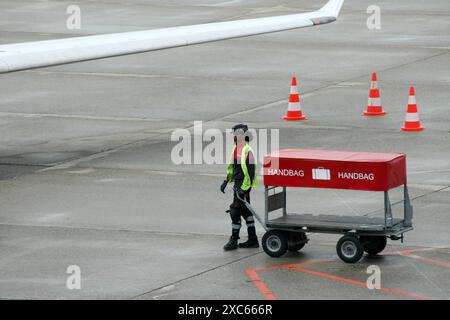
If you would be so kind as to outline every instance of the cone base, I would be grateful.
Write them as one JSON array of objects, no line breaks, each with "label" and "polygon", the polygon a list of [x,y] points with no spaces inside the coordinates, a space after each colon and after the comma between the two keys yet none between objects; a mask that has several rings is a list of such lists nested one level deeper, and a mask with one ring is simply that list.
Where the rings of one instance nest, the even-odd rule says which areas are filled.
[{"label": "cone base", "polygon": [[412,128],[403,127],[399,130],[404,131],[410,132],[415,131],[422,131],[426,129],[424,127],[420,127]]},{"label": "cone base", "polygon": [[387,114],[385,111],[379,112],[373,112],[365,111],[363,114],[363,115],[368,116],[383,116]]},{"label": "cone base", "polygon": [[286,116],[288,115],[284,116],[281,118],[287,121],[300,121],[309,119],[305,116]]}]

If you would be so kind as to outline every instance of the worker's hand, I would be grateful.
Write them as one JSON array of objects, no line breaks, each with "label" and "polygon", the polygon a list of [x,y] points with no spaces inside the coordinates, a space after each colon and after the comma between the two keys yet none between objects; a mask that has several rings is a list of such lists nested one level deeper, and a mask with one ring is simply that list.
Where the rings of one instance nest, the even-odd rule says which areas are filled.
[{"label": "worker's hand", "polygon": [[227,180],[224,180],[220,187],[220,191],[223,193],[225,193],[225,190],[227,186],[228,182]]}]

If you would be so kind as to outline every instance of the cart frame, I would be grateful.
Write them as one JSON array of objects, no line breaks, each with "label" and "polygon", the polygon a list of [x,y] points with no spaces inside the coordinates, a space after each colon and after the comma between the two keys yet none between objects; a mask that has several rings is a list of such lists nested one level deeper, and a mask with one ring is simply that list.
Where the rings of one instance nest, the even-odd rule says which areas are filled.
[{"label": "cart frame", "polygon": [[[392,213],[392,206],[389,195],[389,191],[384,191],[384,221],[383,230],[380,231],[379,228],[370,228],[370,225],[365,224],[346,230],[348,228],[342,227],[342,228],[330,226],[319,227],[311,225],[300,225],[294,224],[290,227],[288,225],[282,229],[293,231],[299,231],[297,227],[307,227],[306,232],[329,233],[338,233],[338,234],[350,232],[354,229],[357,233],[361,233],[367,235],[373,235],[398,236],[408,231],[412,230],[413,209],[410,201],[409,192],[406,183],[403,187],[403,192],[404,216],[402,221],[396,221],[395,225]],[[283,218],[289,215],[286,208],[287,200],[287,187],[265,186],[265,204],[264,221],[263,223],[268,230],[273,228],[280,229],[280,228],[274,221],[269,219],[270,212],[282,209]],[[270,194],[270,190],[274,190],[277,188],[282,188],[281,192]]]},{"label": "cart frame", "polygon": [[[265,238],[271,232],[279,237],[283,234],[287,235],[285,242],[289,238],[289,245],[296,244],[292,247],[302,248],[308,241],[305,233],[318,233],[343,234],[344,236],[338,243],[338,254],[345,262],[353,263],[359,260],[362,256],[362,250],[370,253],[375,252],[374,254],[381,252],[386,244],[385,238],[393,240],[403,240],[403,233],[413,230],[413,207],[412,207],[407,184],[403,184],[403,189],[403,219],[393,219],[392,206],[389,195],[389,191],[384,191],[384,218],[369,218],[358,216],[348,216],[344,217],[336,216],[325,216],[325,219],[320,219],[321,216],[316,216],[301,214],[291,214],[287,212],[287,187],[269,186],[265,186],[264,196],[265,200],[264,218],[262,219],[249,203],[242,199],[238,193],[238,198],[242,201],[266,231]],[[354,244],[348,242],[356,241],[354,250],[360,250],[355,257],[347,259],[339,253],[340,250],[344,250],[346,245],[351,247]],[[270,219],[270,213],[278,210],[282,210],[282,216],[275,219]],[[378,241],[383,238],[384,243],[377,246],[381,248],[373,248],[373,241]],[[280,255],[273,255],[265,249],[266,253],[274,257],[281,256],[284,252]],[[282,192],[276,192],[276,188],[281,188]],[[294,235],[301,234],[300,238]]]}]

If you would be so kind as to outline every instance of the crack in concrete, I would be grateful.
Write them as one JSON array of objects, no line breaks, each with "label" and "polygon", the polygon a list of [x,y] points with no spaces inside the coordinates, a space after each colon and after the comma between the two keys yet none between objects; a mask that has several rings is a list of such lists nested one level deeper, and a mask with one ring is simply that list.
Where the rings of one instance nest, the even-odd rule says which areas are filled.
[{"label": "crack in concrete", "polygon": [[62,229],[84,231],[110,232],[137,233],[144,233],[155,235],[179,236],[182,237],[190,236],[195,237],[199,236],[212,237],[225,237],[230,236],[227,234],[200,233],[190,232],[192,233],[175,232],[166,231],[150,230],[128,229],[99,228],[91,227],[68,226],[62,225],[39,225],[25,224],[3,223],[0,222],[0,227],[37,228]]},{"label": "crack in concrete", "polygon": [[128,300],[134,300],[162,289],[169,286],[172,286],[197,277],[208,273],[233,264],[244,260],[260,254],[263,252],[259,250],[259,252],[251,254],[229,262],[208,269],[192,275],[175,281],[159,287],[154,289],[152,289],[141,294],[128,298]]}]

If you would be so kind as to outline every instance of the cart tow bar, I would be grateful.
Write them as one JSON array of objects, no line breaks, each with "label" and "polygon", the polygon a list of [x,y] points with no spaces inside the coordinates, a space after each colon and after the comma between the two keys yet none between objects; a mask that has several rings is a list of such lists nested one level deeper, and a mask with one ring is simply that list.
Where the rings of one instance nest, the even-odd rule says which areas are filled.
[{"label": "cart tow bar", "polygon": [[238,190],[233,189],[233,190],[236,194],[237,198],[244,203],[247,208],[252,214],[264,229],[266,231],[268,231],[268,229],[265,224],[261,218],[255,211],[252,207],[250,203],[249,203],[244,199],[242,199],[237,191]]}]

